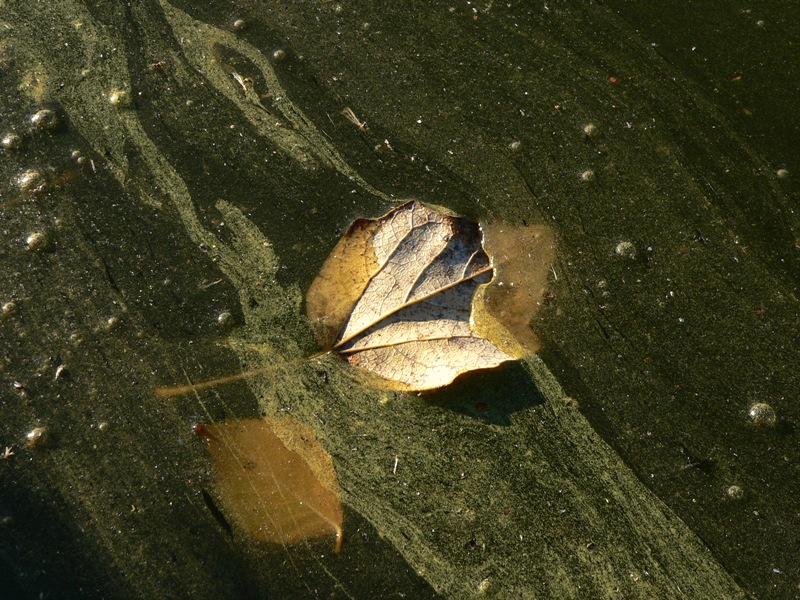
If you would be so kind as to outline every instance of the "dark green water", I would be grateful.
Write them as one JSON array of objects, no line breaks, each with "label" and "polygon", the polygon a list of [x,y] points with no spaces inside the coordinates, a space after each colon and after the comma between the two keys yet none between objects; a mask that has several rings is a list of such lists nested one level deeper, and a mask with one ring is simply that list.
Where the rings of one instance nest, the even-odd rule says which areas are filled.
[{"label": "dark green water", "polygon": [[[798,405],[798,175],[796,101],[800,71],[797,8],[771,3],[749,11],[725,1],[668,10],[631,3],[467,3],[374,8],[371,3],[95,3],[68,1],[40,5],[13,1],[0,4],[0,133],[20,136],[0,150],[3,237],[0,294],[0,448],[14,452],[0,463],[0,590],[11,597],[368,597],[646,598],[796,597],[800,589]],[[546,343],[538,358],[473,377],[437,394],[418,396],[370,391],[338,360],[303,361],[317,349],[302,308],[303,293],[352,218],[378,215],[411,196],[481,220],[551,225],[560,240],[550,303],[533,325]],[[260,414],[291,414],[311,424],[334,461],[345,501],[346,547],[334,556],[328,542],[265,548],[227,530],[215,515],[207,455],[191,427],[196,422]],[[276,375],[172,400],[156,399],[155,388],[272,365]],[[48,431],[47,444],[30,446],[25,435],[39,425]],[[756,402],[768,403],[775,421],[748,416]],[[340,115],[346,106],[368,125],[363,131]],[[31,119],[42,109],[52,110],[57,121]]]}]

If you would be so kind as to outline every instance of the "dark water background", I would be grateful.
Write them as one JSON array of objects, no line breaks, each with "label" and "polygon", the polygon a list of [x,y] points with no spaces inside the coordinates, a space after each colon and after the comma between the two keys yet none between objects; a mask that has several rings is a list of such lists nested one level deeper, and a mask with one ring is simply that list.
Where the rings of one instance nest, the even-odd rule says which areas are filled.
[{"label": "dark water background", "polygon": [[[0,448],[14,451],[0,466],[0,593],[10,597],[463,597],[486,579],[488,597],[797,597],[800,592],[797,287],[800,279],[798,120],[800,9],[789,3],[681,3],[680,7],[621,2],[455,3],[374,6],[366,2],[224,3],[11,3],[0,4],[0,129],[21,139],[0,151],[2,207]],[[301,295],[352,218],[378,215],[410,196],[483,220],[552,225],[560,241],[552,301],[534,324],[546,343],[539,362],[504,368],[425,398],[358,391],[336,361],[169,402],[154,398],[154,388],[307,356],[318,349],[302,316]],[[348,541],[340,557],[325,543],[278,549],[260,547],[226,531],[215,516],[207,456],[191,428],[197,421],[288,411],[312,421],[343,479]],[[566,409],[543,385],[545,369],[576,402]],[[747,414],[757,401],[770,405],[774,419],[759,423]],[[39,425],[50,433],[46,445],[31,447],[24,436]],[[397,454],[407,467],[405,483],[385,477]],[[362,131],[339,114],[348,105],[368,126]],[[31,116],[51,109],[58,122],[32,125]],[[36,189],[20,176],[35,169],[44,183]],[[266,359],[242,343],[271,348]],[[232,74],[252,78],[247,93]],[[111,103],[115,89],[130,99]],[[636,253],[614,251],[628,241]]]}]

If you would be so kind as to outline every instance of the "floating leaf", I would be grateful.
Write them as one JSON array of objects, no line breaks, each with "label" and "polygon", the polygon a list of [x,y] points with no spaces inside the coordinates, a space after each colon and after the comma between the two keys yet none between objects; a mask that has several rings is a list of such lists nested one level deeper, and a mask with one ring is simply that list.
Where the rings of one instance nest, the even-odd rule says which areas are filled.
[{"label": "floating leaf", "polygon": [[473,296],[478,288],[492,280],[493,266],[483,247],[480,226],[469,220],[444,214],[413,201],[397,207],[379,219],[356,219],[328,258],[307,294],[307,312],[322,343],[344,356],[348,361],[392,382],[391,387],[409,390],[432,389],[449,384],[455,377],[470,370],[494,367],[505,361],[516,359],[525,352],[518,344],[507,343],[504,350],[475,330],[473,320]]},{"label": "floating leaf", "polygon": [[207,441],[217,493],[226,516],[248,535],[260,541],[289,544],[335,535],[337,551],[341,546],[343,513],[338,484],[330,455],[322,448],[313,429],[309,425],[288,417],[267,419],[249,419],[204,425],[199,430]]}]

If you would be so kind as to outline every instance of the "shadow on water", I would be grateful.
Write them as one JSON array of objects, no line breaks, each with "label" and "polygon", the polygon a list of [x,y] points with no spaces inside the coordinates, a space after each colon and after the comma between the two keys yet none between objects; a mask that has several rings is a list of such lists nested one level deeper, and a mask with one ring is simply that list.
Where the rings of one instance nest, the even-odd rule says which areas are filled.
[{"label": "shadow on water", "polygon": [[491,424],[507,426],[511,425],[511,415],[534,405],[543,404],[545,400],[519,361],[507,362],[496,369],[470,372],[460,377],[451,385],[442,389],[426,393],[422,396],[429,404],[459,413]]},{"label": "shadow on water", "polygon": [[0,478],[0,524],[2,528],[3,542],[0,554],[0,595],[4,598],[33,598],[48,597],[52,594],[62,597],[107,597],[108,590],[114,589],[113,578],[104,566],[91,560],[85,551],[83,531],[53,506],[52,498],[38,498],[21,487]]}]

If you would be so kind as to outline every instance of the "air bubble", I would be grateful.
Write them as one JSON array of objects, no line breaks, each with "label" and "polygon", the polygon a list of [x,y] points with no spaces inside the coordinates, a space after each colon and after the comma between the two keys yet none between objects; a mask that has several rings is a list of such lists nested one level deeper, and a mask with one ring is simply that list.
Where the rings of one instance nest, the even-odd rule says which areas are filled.
[{"label": "air bubble", "polygon": [[33,232],[27,236],[26,241],[27,250],[34,252],[38,252],[46,250],[50,244],[49,236],[44,232]]},{"label": "air bubble", "polygon": [[787,169],[783,168],[777,170],[776,174],[777,178],[781,180],[785,180],[789,179],[790,175],[790,173]]},{"label": "air bubble", "polygon": [[26,434],[26,440],[29,446],[34,447],[39,447],[46,446],[50,441],[50,434],[46,427],[36,427]]},{"label": "air bubble", "polygon": [[3,304],[0,310],[3,317],[9,317],[15,315],[17,311],[17,306],[15,302],[10,301]]},{"label": "air bubble", "polygon": [[591,169],[587,169],[580,174],[580,179],[585,182],[590,182],[594,180],[595,178],[595,172]]},{"label": "air bubble", "polygon": [[230,311],[223,311],[217,316],[217,321],[219,325],[224,326],[229,325],[232,320],[232,315]]},{"label": "air bubble", "polygon": [[32,192],[42,191],[46,185],[45,177],[37,170],[33,169],[29,169],[19,175],[16,180],[17,185],[21,191]]},{"label": "air bubble", "polygon": [[234,21],[232,26],[234,30],[239,31],[244,29],[247,25],[246,21],[243,19],[239,18]]},{"label": "air bubble", "polygon": [[736,485],[730,485],[726,491],[726,495],[731,499],[735,500],[739,500],[743,498],[744,492],[740,486]]},{"label": "air bubble", "polygon": [[583,127],[583,131],[584,135],[588,138],[593,138],[598,136],[600,132],[599,128],[593,123],[588,123]]},{"label": "air bubble", "polygon": [[521,149],[522,145],[523,144],[519,141],[513,141],[508,145],[508,149],[512,152],[517,152]]},{"label": "air bubble", "polygon": [[614,250],[615,254],[631,259],[635,259],[637,252],[635,245],[632,242],[628,241],[621,241],[616,245]]},{"label": "air bubble", "polygon": [[30,123],[33,128],[37,130],[41,130],[54,131],[61,127],[61,120],[54,110],[48,108],[44,108],[34,113],[30,118]]},{"label": "air bubble", "polygon": [[277,49],[272,53],[272,57],[275,62],[279,62],[285,59],[287,55],[285,50],[281,49]]},{"label": "air bubble", "polygon": [[748,411],[748,415],[753,423],[757,425],[768,426],[774,425],[776,421],[776,414],[773,408],[767,403],[760,402],[752,405]]},{"label": "air bubble", "polygon": [[129,92],[125,90],[120,89],[118,90],[112,90],[108,95],[108,99],[109,103],[113,106],[124,107],[128,107],[132,105],[132,99]]},{"label": "air bubble", "polygon": [[23,144],[22,138],[17,134],[13,132],[5,133],[0,141],[0,146],[7,150],[16,150],[21,148]]}]

